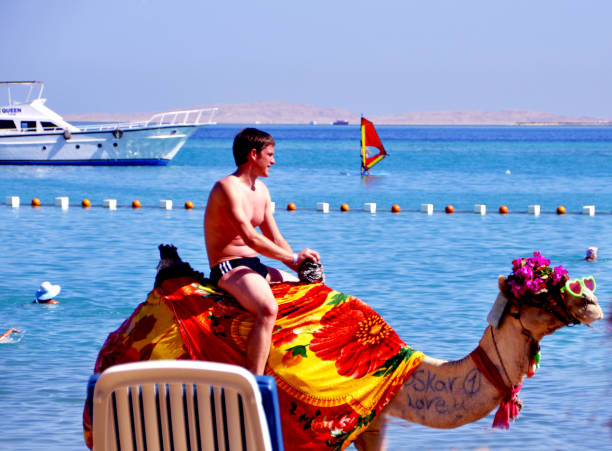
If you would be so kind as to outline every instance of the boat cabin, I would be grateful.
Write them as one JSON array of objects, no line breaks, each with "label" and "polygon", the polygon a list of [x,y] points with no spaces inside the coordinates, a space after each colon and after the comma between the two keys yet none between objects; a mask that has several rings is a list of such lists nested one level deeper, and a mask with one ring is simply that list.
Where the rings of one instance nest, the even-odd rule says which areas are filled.
[{"label": "boat cabin", "polygon": [[66,122],[56,113],[44,105],[46,101],[42,96],[44,83],[36,81],[24,81],[22,82],[0,82],[0,87],[3,95],[0,100],[0,135],[38,133],[58,133],[67,130],[75,132],[80,130]]}]

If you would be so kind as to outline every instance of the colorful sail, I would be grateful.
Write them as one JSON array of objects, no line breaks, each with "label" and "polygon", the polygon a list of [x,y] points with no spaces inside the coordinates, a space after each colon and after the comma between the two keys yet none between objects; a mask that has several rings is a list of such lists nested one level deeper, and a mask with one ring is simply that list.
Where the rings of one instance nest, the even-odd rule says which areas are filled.
[{"label": "colorful sail", "polygon": [[[387,154],[387,153],[374,127],[374,124],[363,117],[361,117],[361,174],[368,174],[370,169],[381,161]],[[374,148],[378,149],[378,153],[375,155],[371,155],[368,148]]]}]

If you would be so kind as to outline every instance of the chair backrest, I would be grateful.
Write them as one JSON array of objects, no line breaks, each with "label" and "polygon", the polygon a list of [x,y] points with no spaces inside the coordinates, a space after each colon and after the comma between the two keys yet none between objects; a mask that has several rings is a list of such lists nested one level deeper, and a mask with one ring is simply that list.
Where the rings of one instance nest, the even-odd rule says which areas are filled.
[{"label": "chair backrest", "polygon": [[[98,377],[93,391],[92,408],[93,451],[119,450],[123,451],[192,450],[217,450],[221,451],[240,450],[282,450],[282,436],[278,411],[278,401],[274,379],[268,376],[258,378],[242,367],[212,362],[173,360],[156,360],[117,365],[109,368]],[[264,385],[264,398],[275,412],[270,430],[259,390]]]}]

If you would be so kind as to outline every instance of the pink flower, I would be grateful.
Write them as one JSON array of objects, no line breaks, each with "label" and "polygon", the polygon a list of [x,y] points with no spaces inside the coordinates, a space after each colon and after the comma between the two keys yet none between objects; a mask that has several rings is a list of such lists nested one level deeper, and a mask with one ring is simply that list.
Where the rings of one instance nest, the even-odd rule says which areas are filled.
[{"label": "pink flower", "polygon": [[513,260],[513,273],[509,285],[512,294],[515,298],[519,299],[526,294],[530,293],[535,294],[547,289],[549,289],[561,282],[566,278],[568,273],[563,267],[559,266],[553,269],[549,266],[551,261],[547,259],[537,251],[532,256],[526,259],[519,259]]},{"label": "pink flower", "polygon": [[551,276],[554,284],[558,284],[563,278],[564,276],[568,274],[567,270],[561,266],[556,266],[558,267],[555,267]]},{"label": "pink flower", "polygon": [[531,267],[532,266],[525,265],[518,269],[515,273],[519,278],[524,279],[531,279],[533,276],[533,271]]},{"label": "pink flower", "polygon": [[513,271],[515,271],[520,268],[524,264],[523,259],[520,258],[512,261],[513,267]]},{"label": "pink flower", "polygon": [[532,266],[537,268],[538,267],[549,266],[551,261],[542,256],[540,252],[536,251],[533,256],[528,259]]},{"label": "pink flower", "polygon": [[525,287],[518,284],[514,282],[510,282],[511,290],[515,298],[520,298],[524,292],[525,291]]}]

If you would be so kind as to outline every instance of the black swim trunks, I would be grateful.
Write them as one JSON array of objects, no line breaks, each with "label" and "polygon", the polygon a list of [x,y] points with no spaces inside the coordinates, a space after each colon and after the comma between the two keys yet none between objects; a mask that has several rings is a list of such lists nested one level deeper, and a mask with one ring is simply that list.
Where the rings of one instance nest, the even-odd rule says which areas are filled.
[{"label": "black swim trunks", "polygon": [[264,265],[263,265],[258,257],[252,257],[248,258],[238,258],[225,261],[216,266],[211,269],[210,280],[215,286],[218,286],[218,282],[223,275],[234,268],[241,266],[245,266],[255,271],[265,278],[268,274],[268,268]]}]

